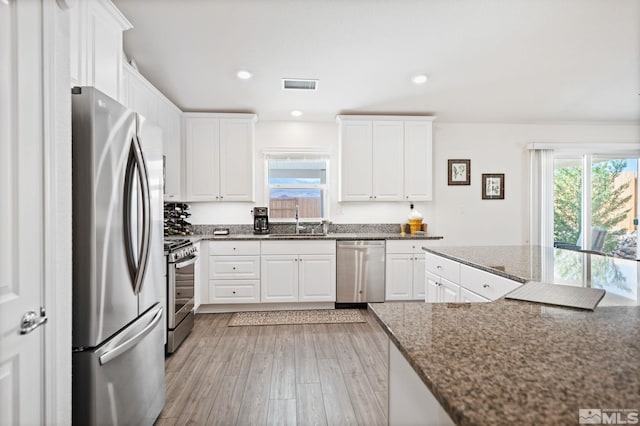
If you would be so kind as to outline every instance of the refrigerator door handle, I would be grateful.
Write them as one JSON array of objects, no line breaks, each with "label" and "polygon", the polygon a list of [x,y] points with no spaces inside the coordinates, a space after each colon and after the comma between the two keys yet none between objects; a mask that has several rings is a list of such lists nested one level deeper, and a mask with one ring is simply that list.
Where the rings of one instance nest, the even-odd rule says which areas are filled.
[{"label": "refrigerator door handle", "polygon": [[136,163],[133,146],[133,138],[130,144],[129,154],[125,170],[125,178],[123,199],[124,215],[124,236],[125,252],[129,274],[131,278],[135,295],[135,285],[138,268],[138,263],[134,251],[132,226],[132,198],[135,182],[134,176],[136,167]]},{"label": "refrigerator door handle", "polygon": [[[147,167],[138,135],[138,116],[136,113],[136,135],[132,137],[130,147],[129,157],[125,171],[124,208],[124,216],[125,248],[128,266],[133,285],[133,289],[135,296],[140,293],[149,258],[151,227],[150,206],[150,192]],[[134,190],[135,182],[134,176],[136,169],[141,193],[142,207],[142,233],[137,260],[134,252],[132,226],[132,195]]]},{"label": "refrigerator door handle", "polygon": [[149,183],[148,172],[140,140],[141,117],[136,113],[136,134],[133,140],[132,147],[138,171],[138,175],[141,185],[143,209],[142,216],[143,221],[142,232],[142,239],[141,243],[138,267],[134,279],[134,293],[138,295],[141,290],[144,276],[148,265],[150,248],[151,228],[151,196]]},{"label": "refrigerator door handle", "polygon": [[145,336],[151,332],[160,321],[162,317],[162,307],[158,307],[156,313],[147,326],[146,326],[138,333],[131,338],[122,343],[100,356],[99,359],[100,365],[104,365],[108,363],[123,354],[137,345]]}]

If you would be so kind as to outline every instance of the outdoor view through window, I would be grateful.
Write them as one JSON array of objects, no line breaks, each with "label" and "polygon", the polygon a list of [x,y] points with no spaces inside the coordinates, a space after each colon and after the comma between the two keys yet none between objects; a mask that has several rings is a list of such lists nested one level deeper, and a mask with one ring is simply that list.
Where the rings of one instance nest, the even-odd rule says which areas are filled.
[{"label": "outdoor view through window", "polygon": [[[601,155],[593,155],[588,157],[576,156],[556,157],[554,167],[554,242],[557,247],[588,250],[622,258],[636,259],[637,253],[638,183],[638,158],[612,158]],[[589,248],[583,243],[585,232],[591,232],[591,242]],[[583,182],[589,182],[588,194],[585,198],[585,190]],[[583,225],[584,218],[590,218],[590,223]],[[584,170],[586,164],[591,164],[589,170]]]},{"label": "outdoor view through window", "polygon": [[269,213],[271,219],[291,219],[295,217],[295,206],[299,205],[299,218],[307,220],[319,220],[325,217],[325,197],[327,189],[327,160],[321,159],[269,159],[268,164],[268,179]]}]

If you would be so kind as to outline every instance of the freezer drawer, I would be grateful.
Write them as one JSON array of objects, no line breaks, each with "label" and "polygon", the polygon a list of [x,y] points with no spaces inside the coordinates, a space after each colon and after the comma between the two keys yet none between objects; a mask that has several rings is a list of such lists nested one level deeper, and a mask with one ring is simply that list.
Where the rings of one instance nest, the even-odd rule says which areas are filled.
[{"label": "freezer drawer", "polygon": [[384,302],[385,296],[385,241],[371,241],[346,241],[337,243],[336,267],[337,271],[337,285],[336,303],[351,303]]},{"label": "freezer drawer", "polygon": [[164,347],[163,342],[165,330],[162,320],[162,309],[157,303],[150,310],[98,348],[76,352],[72,356],[72,423],[80,425],[153,425],[163,407],[165,399],[164,364]]}]

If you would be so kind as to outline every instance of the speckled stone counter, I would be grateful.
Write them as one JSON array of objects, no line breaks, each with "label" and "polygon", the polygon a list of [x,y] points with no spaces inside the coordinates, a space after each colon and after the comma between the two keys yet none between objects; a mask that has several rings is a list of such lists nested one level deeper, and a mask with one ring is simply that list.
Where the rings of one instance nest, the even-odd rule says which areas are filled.
[{"label": "speckled stone counter", "polygon": [[215,236],[212,234],[202,234],[187,236],[173,236],[164,238],[172,239],[186,238],[194,242],[205,240],[219,241],[230,240],[257,240],[261,241],[276,240],[373,240],[439,240],[443,238],[442,236],[428,235],[412,235],[408,234],[403,236],[399,233],[378,233],[372,232],[370,233],[330,233],[325,235],[319,234],[301,234],[293,236],[289,234],[269,234],[265,235],[247,234],[232,234],[221,236]]},{"label": "speckled stone counter", "polygon": [[471,304],[429,304],[418,302],[373,303],[368,305],[392,340],[453,420],[459,425],[561,425],[578,424],[579,408],[625,409],[640,410],[640,307],[599,307],[593,312],[550,307],[501,299],[495,302]]}]

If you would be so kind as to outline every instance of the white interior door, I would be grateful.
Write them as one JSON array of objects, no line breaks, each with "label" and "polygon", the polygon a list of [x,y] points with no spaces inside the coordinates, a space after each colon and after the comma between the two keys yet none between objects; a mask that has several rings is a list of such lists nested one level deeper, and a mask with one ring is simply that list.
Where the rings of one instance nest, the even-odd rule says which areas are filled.
[{"label": "white interior door", "polygon": [[34,311],[38,321],[43,298],[43,241],[44,196],[43,179],[43,154],[42,25],[42,4],[36,1],[1,0],[0,5],[0,113],[0,197],[5,204],[0,210],[0,223],[5,224],[0,249],[0,424],[44,424],[43,326],[36,328],[27,334],[21,334],[21,319],[26,312]]}]

